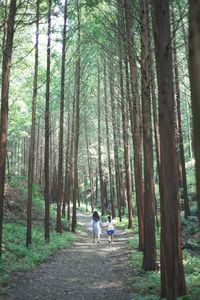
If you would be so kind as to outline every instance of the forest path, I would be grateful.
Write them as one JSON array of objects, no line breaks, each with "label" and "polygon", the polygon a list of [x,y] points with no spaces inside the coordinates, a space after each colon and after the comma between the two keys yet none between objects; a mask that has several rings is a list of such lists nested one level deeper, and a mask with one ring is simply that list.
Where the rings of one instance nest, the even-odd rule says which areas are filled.
[{"label": "forest path", "polygon": [[31,270],[14,274],[8,295],[1,295],[0,300],[33,300],[37,299],[44,300],[89,300],[96,299],[131,300],[130,280],[132,271],[128,259],[130,250],[127,247],[127,242],[129,238],[125,231],[117,229],[114,238],[114,242],[112,245],[108,244],[108,240],[105,232],[105,228],[102,228],[101,240],[99,244],[92,242],[92,234],[88,231],[91,215],[85,214],[78,212],[78,222],[85,226],[87,234],[76,241],[68,248],[58,252],[48,261],[37,267]]}]

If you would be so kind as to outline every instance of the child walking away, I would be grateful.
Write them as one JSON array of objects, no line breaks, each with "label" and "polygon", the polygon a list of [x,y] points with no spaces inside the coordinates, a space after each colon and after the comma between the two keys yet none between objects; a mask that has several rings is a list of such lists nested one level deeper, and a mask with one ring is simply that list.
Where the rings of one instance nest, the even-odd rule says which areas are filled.
[{"label": "child walking away", "polygon": [[113,220],[111,220],[111,216],[108,216],[108,220],[106,224],[108,239],[109,239],[109,243],[113,243],[114,228]]},{"label": "child walking away", "polygon": [[100,216],[99,215],[97,211],[94,211],[93,213],[92,220],[92,224],[93,238],[93,242],[96,242],[96,239],[98,243],[100,242],[101,226]]}]

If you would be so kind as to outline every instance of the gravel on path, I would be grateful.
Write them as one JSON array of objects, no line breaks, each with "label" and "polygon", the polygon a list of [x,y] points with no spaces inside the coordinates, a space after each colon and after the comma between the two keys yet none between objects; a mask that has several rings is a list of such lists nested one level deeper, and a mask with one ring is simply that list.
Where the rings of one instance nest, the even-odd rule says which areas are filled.
[{"label": "gravel on path", "polygon": [[82,213],[78,213],[78,222],[82,223],[86,228],[87,234],[76,241],[68,248],[57,252],[50,260],[35,268],[25,272],[21,272],[13,275],[11,282],[11,287],[8,295],[0,295],[0,300],[69,300],[92,300],[96,299],[131,300],[131,285],[130,281],[132,272],[129,260],[129,250],[127,246],[127,242],[129,238],[125,231],[117,229],[114,238],[114,244],[108,244],[108,240],[103,227],[102,231],[101,240],[99,244],[92,242],[92,235],[88,230],[91,216]]}]

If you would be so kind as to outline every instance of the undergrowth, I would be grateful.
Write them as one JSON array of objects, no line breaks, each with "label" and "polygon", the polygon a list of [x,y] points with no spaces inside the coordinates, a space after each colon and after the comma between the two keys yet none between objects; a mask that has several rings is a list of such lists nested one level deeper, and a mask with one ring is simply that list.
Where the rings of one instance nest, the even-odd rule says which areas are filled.
[{"label": "undergrowth", "polygon": [[[133,238],[129,242],[129,246],[132,250],[131,255],[131,264],[133,271],[133,276],[131,279],[131,284],[133,288],[132,300],[156,300],[160,299],[160,272],[158,271],[145,273],[142,269],[143,253],[138,251],[138,235],[133,234]],[[186,295],[177,299],[181,300],[200,300],[200,267],[199,252],[194,251],[190,249],[183,249],[183,260],[185,275],[187,290],[187,295]],[[159,235],[157,235],[157,247],[158,259],[159,257]],[[183,229],[188,231],[193,228],[190,221],[187,228]],[[198,224],[195,225],[198,226]]]},{"label": "undergrowth", "polygon": [[0,264],[0,278],[1,292],[4,290],[9,282],[9,276],[12,272],[19,271],[27,270],[35,266],[40,264],[48,258],[52,254],[56,251],[60,249],[64,248],[68,245],[75,239],[75,235],[69,232],[65,232],[61,235],[53,231],[50,234],[50,243],[45,243],[44,238],[44,230],[39,226],[33,228],[32,233],[32,244],[27,248],[25,244],[26,232],[26,227],[20,224],[4,224],[3,233],[4,231],[3,250],[2,260]]},{"label": "undergrowth", "polygon": [[[63,233],[59,234],[54,230],[56,226],[56,206],[51,204],[50,213],[50,218],[51,222],[50,227],[51,228],[50,235],[50,241],[48,244],[44,239],[44,200],[40,186],[33,184],[33,212],[32,235],[32,243],[27,249],[26,244],[26,220],[24,217],[24,213],[26,209],[27,193],[27,177],[12,177],[10,183],[10,185],[20,191],[21,198],[20,200],[23,207],[21,212],[13,211],[9,223],[9,219],[7,219],[3,226],[2,258],[0,264],[0,294],[7,290],[11,273],[18,271],[22,271],[27,270],[35,266],[40,264],[44,261],[56,251],[67,247],[71,242],[75,240],[76,236],[69,231],[70,227],[70,223],[66,219],[62,219],[62,227]],[[18,199],[13,199],[13,201],[18,201]],[[78,231],[83,231],[80,227]]]}]

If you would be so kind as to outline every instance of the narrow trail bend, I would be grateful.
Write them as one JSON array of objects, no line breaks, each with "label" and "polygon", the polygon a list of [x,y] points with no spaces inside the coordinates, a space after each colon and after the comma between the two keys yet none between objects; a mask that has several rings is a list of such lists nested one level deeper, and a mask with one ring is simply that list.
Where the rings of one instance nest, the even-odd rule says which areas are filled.
[{"label": "narrow trail bend", "polygon": [[[0,299],[5,300],[33,300],[37,299],[44,300],[90,300],[94,299],[131,300],[131,286],[130,282],[132,270],[129,261],[129,250],[127,247],[128,235],[123,231],[117,229],[113,244],[109,246],[104,228],[102,228],[101,242],[98,244],[92,242],[92,236],[90,232],[84,237],[82,237],[76,241],[68,248],[58,252],[50,260],[31,270],[24,272],[20,272],[13,276],[10,290],[8,295],[1,295]],[[78,222],[82,223],[87,229],[91,216],[86,214],[78,213]]]}]

